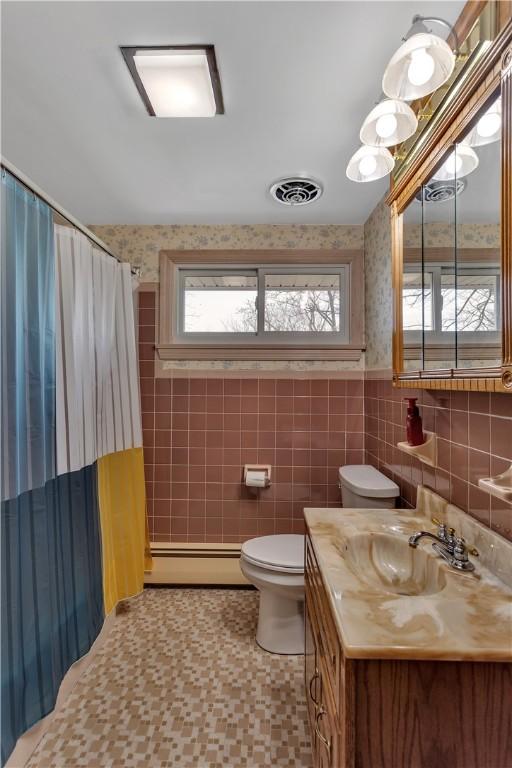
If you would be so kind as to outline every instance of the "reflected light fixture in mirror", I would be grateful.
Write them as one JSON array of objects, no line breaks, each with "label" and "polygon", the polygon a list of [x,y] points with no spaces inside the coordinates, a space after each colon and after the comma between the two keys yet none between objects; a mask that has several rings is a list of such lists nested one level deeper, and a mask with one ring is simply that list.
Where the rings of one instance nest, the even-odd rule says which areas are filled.
[{"label": "reflected light fixture in mirror", "polygon": [[418,122],[415,114],[409,105],[402,101],[394,99],[386,99],[377,104],[367,116],[360,131],[360,138],[363,144],[378,147],[390,147],[401,143],[414,134],[417,128]]},{"label": "reflected light fixture in mirror", "polygon": [[393,168],[395,162],[393,157],[387,148],[383,147],[375,147],[364,145],[351,157],[346,170],[346,174],[349,179],[356,182],[370,182],[381,178],[389,174]]},{"label": "reflected light fixture in mirror", "polygon": [[501,136],[501,126],[502,122],[501,113],[501,98],[497,98],[489,108],[480,118],[475,126],[468,135],[462,142],[462,144],[472,147],[482,146],[500,140]]},{"label": "reflected light fixture in mirror", "polygon": [[456,148],[448,156],[437,172],[433,175],[433,179],[440,181],[445,181],[452,180],[466,176],[473,172],[478,166],[479,162],[479,158],[472,148],[464,144],[458,144]]}]

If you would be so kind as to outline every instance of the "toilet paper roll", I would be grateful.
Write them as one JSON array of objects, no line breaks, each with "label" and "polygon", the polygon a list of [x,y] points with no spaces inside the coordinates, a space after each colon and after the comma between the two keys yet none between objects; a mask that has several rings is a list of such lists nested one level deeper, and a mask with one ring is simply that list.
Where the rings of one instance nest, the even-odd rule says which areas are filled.
[{"label": "toilet paper roll", "polygon": [[246,485],[250,487],[256,487],[261,488],[266,486],[266,472],[262,471],[255,471],[248,471],[246,475]]}]

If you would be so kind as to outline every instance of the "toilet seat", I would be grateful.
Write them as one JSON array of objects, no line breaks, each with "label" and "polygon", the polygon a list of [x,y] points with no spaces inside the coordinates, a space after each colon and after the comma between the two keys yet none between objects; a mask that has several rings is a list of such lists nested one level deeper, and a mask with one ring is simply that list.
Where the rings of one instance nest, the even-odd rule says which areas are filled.
[{"label": "toilet seat", "polygon": [[302,574],[304,570],[304,536],[297,534],[280,534],[258,537],[247,541],[242,545],[241,552],[243,558],[248,562],[256,566],[269,570],[293,574]]}]

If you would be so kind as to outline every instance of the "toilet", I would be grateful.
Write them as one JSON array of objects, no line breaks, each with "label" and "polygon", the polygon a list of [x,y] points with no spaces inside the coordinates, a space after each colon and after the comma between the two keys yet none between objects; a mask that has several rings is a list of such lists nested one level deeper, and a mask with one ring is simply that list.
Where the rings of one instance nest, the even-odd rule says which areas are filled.
[{"label": "toilet", "polygon": [[339,486],[341,490],[342,504],[344,508],[365,508],[369,509],[394,508],[396,504],[396,500],[400,493],[399,486],[374,467],[370,465],[346,465],[339,468]]},{"label": "toilet", "polygon": [[260,592],[260,602],[256,641],[264,650],[278,654],[304,654],[304,536],[297,534],[281,534],[258,537],[245,542],[241,550],[240,568],[245,576]]},{"label": "toilet", "polygon": [[[281,534],[258,537],[245,542],[241,549],[240,567],[245,577],[260,591],[260,604],[256,640],[263,649],[275,654],[304,654],[304,536],[295,534]],[[339,479],[343,508],[393,508],[399,495],[399,486],[371,465],[347,465],[339,468]]]}]

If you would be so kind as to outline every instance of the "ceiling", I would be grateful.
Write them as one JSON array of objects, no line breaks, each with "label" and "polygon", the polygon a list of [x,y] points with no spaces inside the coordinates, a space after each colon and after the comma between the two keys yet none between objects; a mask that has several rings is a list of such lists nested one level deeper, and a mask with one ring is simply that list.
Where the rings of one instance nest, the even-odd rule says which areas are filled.
[{"label": "ceiling", "polygon": [[[387,188],[387,181],[355,185],[344,176],[347,162],[359,145],[358,134],[362,121],[379,96],[382,71],[409,26],[413,13],[438,14],[454,22],[465,2],[319,2],[241,2],[2,2],[2,154],[84,223],[153,224],[362,224]],[[158,119],[148,117],[117,46],[191,43],[214,43],[225,102],[225,115],[204,119]],[[270,199],[268,188],[278,177],[305,173],[322,181],[326,189],[320,200],[308,206],[289,208]]]}]

